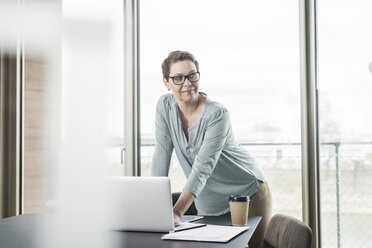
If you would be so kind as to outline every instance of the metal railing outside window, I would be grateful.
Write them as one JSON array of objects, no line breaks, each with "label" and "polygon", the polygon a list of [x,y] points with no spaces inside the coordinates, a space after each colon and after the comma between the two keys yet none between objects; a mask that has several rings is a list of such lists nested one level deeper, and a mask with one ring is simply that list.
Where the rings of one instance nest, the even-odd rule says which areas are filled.
[{"label": "metal railing outside window", "polygon": [[[327,227],[322,232],[322,247],[341,247],[342,243],[348,247],[352,244],[361,244],[356,247],[363,247],[372,242],[372,238],[367,233],[372,227],[368,222],[360,227],[361,219],[372,219],[372,209],[367,206],[372,206],[372,199],[368,196],[372,195],[372,183],[369,179],[372,174],[372,141],[369,142],[321,142],[320,147],[320,169],[321,173],[320,184],[320,191],[324,192],[321,200],[322,220]],[[284,213],[302,219],[301,195],[302,194],[300,173],[301,167],[301,143],[292,142],[275,143],[277,142],[261,143],[242,142],[240,144],[253,154],[268,178],[269,184],[273,199],[273,213]],[[142,153],[142,176],[150,175],[152,153],[154,149],[154,142],[150,140],[143,140],[141,149]],[[181,190],[186,179],[173,153],[170,176],[172,180],[172,187],[175,192]]]}]

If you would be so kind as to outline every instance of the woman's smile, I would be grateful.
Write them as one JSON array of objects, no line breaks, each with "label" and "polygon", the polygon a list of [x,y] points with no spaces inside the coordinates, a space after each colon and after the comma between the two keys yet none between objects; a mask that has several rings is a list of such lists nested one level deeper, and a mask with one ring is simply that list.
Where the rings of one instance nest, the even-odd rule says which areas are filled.
[{"label": "woman's smile", "polygon": [[181,93],[190,93],[196,90],[194,89],[196,88],[194,88],[190,89],[181,91]]}]

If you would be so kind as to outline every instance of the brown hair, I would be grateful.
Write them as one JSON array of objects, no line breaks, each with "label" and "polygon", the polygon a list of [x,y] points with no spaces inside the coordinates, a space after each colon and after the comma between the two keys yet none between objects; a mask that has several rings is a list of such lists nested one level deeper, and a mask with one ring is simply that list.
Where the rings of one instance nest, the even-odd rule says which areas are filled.
[{"label": "brown hair", "polygon": [[189,60],[195,64],[197,71],[199,71],[199,64],[198,62],[192,54],[186,51],[172,51],[168,56],[163,62],[162,64],[162,68],[163,78],[166,78],[168,82],[169,78],[170,68],[170,66],[174,63],[181,61]]}]

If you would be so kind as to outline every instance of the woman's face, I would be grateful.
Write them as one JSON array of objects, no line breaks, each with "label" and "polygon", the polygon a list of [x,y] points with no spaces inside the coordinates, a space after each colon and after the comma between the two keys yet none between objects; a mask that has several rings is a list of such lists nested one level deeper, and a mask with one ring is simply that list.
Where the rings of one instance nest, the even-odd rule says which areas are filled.
[{"label": "woman's face", "polygon": [[183,84],[179,85],[174,84],[171,77],[180,76],[187,76],[193,73],[198,72],[195,65],[192,61],[186,60],[185,61],[181,61],[174,63],[170,66],[169,80],[163,79],[163,81],[167,89],[170,89],[176,98],[178,100],[187,103],[189,103],[197,99],[198,95],[199,81],[191,83],[186,77]]}]

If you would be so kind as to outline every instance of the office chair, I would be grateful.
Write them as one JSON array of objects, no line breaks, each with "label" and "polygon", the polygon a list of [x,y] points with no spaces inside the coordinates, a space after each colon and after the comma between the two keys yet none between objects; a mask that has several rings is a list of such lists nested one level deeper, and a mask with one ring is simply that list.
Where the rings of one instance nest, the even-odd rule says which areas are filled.
[{"label": "office chair", "polygon": [[267,228],[265,232],[264,238],[264,242],[261,248],[312,248],[312,231],[309,226],[295,218],[286,215],[280,214],[276,214],[271,218]]},{"label": "office chair", "polygon": [[[189,209],[185,212],[185,215],[197,215],[197,210],[195,206],[194,202],[193,202]],[[172,195],[173,207],[174,205],[177,201],[181,193],[182,192],[174,192],[173,194],[172,192]]]}]

